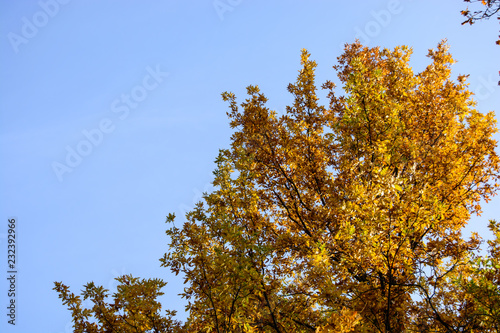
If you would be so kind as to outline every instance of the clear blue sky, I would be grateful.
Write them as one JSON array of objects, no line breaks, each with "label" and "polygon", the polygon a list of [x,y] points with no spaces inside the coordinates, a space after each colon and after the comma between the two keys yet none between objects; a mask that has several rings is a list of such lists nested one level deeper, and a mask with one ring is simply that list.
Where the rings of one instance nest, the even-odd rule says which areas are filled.
[{"label": "clear blue sky", "polygon": [[[199,199],[202,191],[209,190],[217,150],[228,146],[231,133],[226,116],[227,105],[220,99],[220,92],[233,90],[242,102],[246,85],[257,84],[270,99],[269,106],[281,112],[291,99],[285,88],[298,74],[300,50],[306,47],[318,63],[317,75],[319,83],[336,77],[332,67],[344,44],[358,38],[367,45],[389,47],[404,44],[414,47],[412,62],[415,71],[421,71],[428,62],[427,50],[446,37],[457,62],[452,75],[470,74],[470,88],[475,91],[480,111],[499,110],[500,47],[493,44],[500,30],[496,19],[470,26],[461,26],[460,10],[466,5],[460,0],[439,1],[395,0],[373,1],[332,1],[194,0],[134,1],[60,0],[22,1],[0,0],[0,127],[1,180],[0,275],[7,276],[7,218],[17,217],[17,308],[16,327],[7,324],[7,279],[0,279],[0,332],[71,332],[70,315],[53,290],[53,281],[63,281],[77,293],[89,280],[113,290],[115,277],[127,273],[142,277],[159,277],[169,282],[162,299],[165,307],[180,310],[179,318],[184,319],[184,302],[177,295],[182,289],[182,280],[160,266],[159,259],[167,249],[165,215],[174,211],[179,217]],[[487,220],[499,216],[499,198],[484,207],[484,214],[468,227],[487,237]]]}]

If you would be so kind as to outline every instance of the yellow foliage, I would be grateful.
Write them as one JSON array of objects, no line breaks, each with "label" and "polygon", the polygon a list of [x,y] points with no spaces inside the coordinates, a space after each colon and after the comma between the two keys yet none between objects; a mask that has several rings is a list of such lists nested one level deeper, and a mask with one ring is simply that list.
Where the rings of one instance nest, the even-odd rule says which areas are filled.
[{"label": "yellow foliage", "polygon": [[[429,50],[430,63],[421,73],[414,73],[409,64],[411,49],[402,45],[393,50],[363,47],[360,43],[348,44],[335,67],[345,92],[340,96],[329,80],[321,86],[328,91],[328,105],[320,105],[315,82],[315,63],[305,49],[301,55],[301,69],[295,83],[287,86],[294,99],[282,116],[266,107],[267,99],[257,86],[247,87],[248,98],[239,106],[233,93],[222,93],[223,99],[229,103],[230,126],[235,129],[230,148],[221,150],[216,162],[214,189],[187,215],[182,227],[169,227],[170,249],[160,261],[173,272],[184,276],[186,286],[180,296],[188,300],[189,318],[183,330],[195,332],[468,332],[481,330],[477,312],[481,309],[470,290],[490,290],[495,282],[481,284],[475,280],[480,274],[472,269],[470,263],[480,243],[478,237],[463,239],[461,232],[473,213],[480,214],[480,200],[488,200],[497,191],[500,165],[493,134],[497,132],[494,114],[477,112],[463,75],[455,82],[449,78],[454,61],[443,41],[435,50]],[[92,311],[110,318],[119,325],[121,319],[109,307],[95,308],[88,312],[81,311],[79,301],[68,293],[67,287],[59,283],[57,290],[73,312],[76,323],[83,323]],[[146,302],[128,301],[135,320],[144,331],[152,327],[147,319],[160,308],[150,299]],[[145,285],[138,289],[120,290],[117,298],[138,293]],[[87,292],[97,301],[103,293],[92,286]],[[181,328],[170,320],[171,330]],[[173,223],[175,216],[169,215],[166,222]]]}]

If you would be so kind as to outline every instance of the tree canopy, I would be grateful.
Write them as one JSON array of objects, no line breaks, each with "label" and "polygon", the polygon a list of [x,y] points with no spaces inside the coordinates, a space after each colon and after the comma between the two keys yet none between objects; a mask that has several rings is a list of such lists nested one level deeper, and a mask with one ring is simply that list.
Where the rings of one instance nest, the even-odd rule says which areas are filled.
[{"label": "tree canopy", "polygon": [[[498,237],[490,243],[490,257],[481,258],[475,253],[481,242],[477,233],[466,239],[461,232],[473,214],[481,214],[481,200],[487,201],[496,193],[500,173],[493,135],[497,130],[494,112],[479,113],[466,82],[467,75],[460,75],[455,82],[450,78],[453,59],[444,41],[429,51],[430,64],[420,73],[414,73],[409,64],[411,49],[402,45],[392,50],[365,47],[358,43],[348,44],[334,67],[343,88],[341,95],[330,80],[320,86],[328,92],[326,105],[321,105],[315,81],[315,63],[305,49],[301,55],[301,67],[296,82],[287,87],[294,99],[283,115],[266,107],[267,99],[257,86],[247,87],[248,98],[239,105],[233,93],[226,92],[221,95],[229,104],[229,120],[234,131],[230,148],[220,150],[214,173],[214,192],[205,194],[180,227],[174,225],[175,215],[168,215],[169,250],[161,260],[162,265],[185,277],[185,289],[180,295],[188,301],[188,321],[182,325],[172,319],[173,312],[168,312],[161,325],[154,325],[161,306],[154,300],[164,283],[158,280],[140,283],[130,277],[120,283],[135,285],[134,289],[124,289],[120,284],[113,303],[105,303],[102,290],[88,285],[83,295],[98,301],[93,309],[82,310],[76,297],[60,282],[55,288],[72,312],[76,331],[104,332],[113,329],[120,332],[202,332],[494,332],[499,330],[500,313],[498,224],[492,221],[490,227]],[[101,324],[90,324],[92,312]]]}]

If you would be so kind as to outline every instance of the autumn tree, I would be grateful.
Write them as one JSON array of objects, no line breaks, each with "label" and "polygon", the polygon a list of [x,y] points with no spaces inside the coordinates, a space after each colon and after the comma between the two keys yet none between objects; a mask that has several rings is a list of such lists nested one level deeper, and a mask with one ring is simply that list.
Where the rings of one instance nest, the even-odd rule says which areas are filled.
[{"label": "autumn tree", "polygon": [[[431,63],[421,72],[415,75],[409,65],[411,49],[399,46],[393,50],[364,47],[358,43],[348,45],[335,68],[344,89],[343,96],[336,93],[332,81],[321,86],[328,91],[329,105],[320,105],[315,82],[315,63],[306,51],[302,52],[302,68],[296,82],[287,86],[295,101],[282,116],[266,106],[267,99],[255,85],[247,88],[249,97],[239,106],[233,93],[223,93],[223,99],[229,102],[231,126],[236,129],[230,149],[220,150],[213,184],[218,188],[192,211],[181,228],[173,227],[167,231],[171,239],[170,250],[163,259],[163,265],[184,274],[188,285],[182,296],[189,300],[190,325],[198,330],[221,332],[249,331],[290,332],[351,329],[369,332],[438,331],[462,331],[476,327],[469,315],[473,310],[464,291],[452,287],[449,280],[468,266],[470,255],[480,244],[477,234],[466,241],[460,232],[472,215],[481,211],[480,199],[488,201],[497,187],[499,166],[492,135],[497,131],[493,113],[482,114],[476,110],[463,75],[455,82],[450,79],[450,67],[454,62],[444,41],[428,53]],[[342,328],[338,326],[340,313],[352,319]]]},{"label": "autumn tree", "polygon": [[[213,192],[207,194],[177,227],[173,213],[168,216],[169,250],[161,260],[162,265],[185,278],[185,289],[180,295],[187,300],[188,319],[184,327],[171,322],[164,327],[192,332],[461,332],[494,331],[496,294],[490,290],[498,287],[497,271],[479,269],[475,252],[481,243],[477,234],[466,240],[461,231],[472,215],[481,213],[480,200],[488,201],[498,188],[499,161],[492,136],[497,130],[494,114],[477,111],[463,74],[454,81],[450,77],[453,60],[444,41],[428,53],[431,62],[421,73],[414,73],[409,64],[411,49],[404,46],[393,49],[368,48],[356,43],[347,45],[335,67],[344,92],[338,91],[330,80],[321,86],[327,93],[327,105],[321,105],[315,81],[315,63],[304,49],[297,81],[287,87],[294,100],[283,115],[267,107],[267,99],[257,86],[248,86],[248,99],[238,105],[235,94],[226,92],[221,97],[230,104],[228,115],[234,132],[230,148],[221,150],[216,162]],[[99,295],[97,306],[86,312],[80,309],[78,300],[60,283],[56,288],[72,312],[76,325],[84,326],[91,314],[112,313],[113,305],[101,303],[102,289],[97,293],[87,286],[86,295]],[[132,297],[128,303],[136,314],[143,307],[157,314],[153,296],[141,305],[134,303]],[[478,290],[491,296],[488,300],[473,295]],[[116,323],[122,322],[123,313],[115,314]],[[494,250],[491,258],[498,258],[499,251]],[[140,315],[138,321],[152,316]],[[152,324],[141,324],[149,330]]]}]

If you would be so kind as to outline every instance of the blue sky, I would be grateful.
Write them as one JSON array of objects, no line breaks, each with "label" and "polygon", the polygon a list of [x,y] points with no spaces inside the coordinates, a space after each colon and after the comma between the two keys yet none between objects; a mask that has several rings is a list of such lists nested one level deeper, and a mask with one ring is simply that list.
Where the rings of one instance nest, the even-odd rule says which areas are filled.
[{"label": "blue sky", "polygon": [[[179,319],[185,319],[184,302],[177,295],[182,289],[182,279],[161,268],[158,260],[167,249],[165,216],[173,211],[180,218],[209,188],[217,150],[228,146],[231,133],[226,116],[227,107],[219,95],[224,91],[233,91],[242,102],[248,84],[257,84],[268,97],[270,107],[282,112],[291,98],[286,91],[287,84],[294,81],[299,70],[300,50],[307,47],[318,64],[318,84],[336,77],[333,68],[344,44],[358,38],[366,45],[389,47],[405,44],[413,47],[412,65],[417,73],[428,64],[427,50],[446,37],[457,62],[452,75],[469,74],[470,89],[475,92],[479,111],[499,110],[499,93],[500,47],[493,44],[498,35],[498,21],[494,19],[471,26],[461,26],[460,10],[466,7],[462,1],[387,0],[379,1],[324,1],[201,0],[127,1],[66,0],[16,1],[0,0],[0,124],[1,184],[0,271],[7,276],[7,219],[17,218],[17,314],[15,327],[7,323],[8,281],[0,278],[0,332],[71,332],[71,317],[53,290],[53,281],[62,281],[77,292],[90,280],[109,289],[116,288],[115,277],[127,273],[146,278],[159,277],[168,282],[162,302],[166,308],[179,310]],[[488,238],[487,220],[498,217],[500,200],[496,198],[484,208],[484,215],[473,219],[469,228]]]}]

